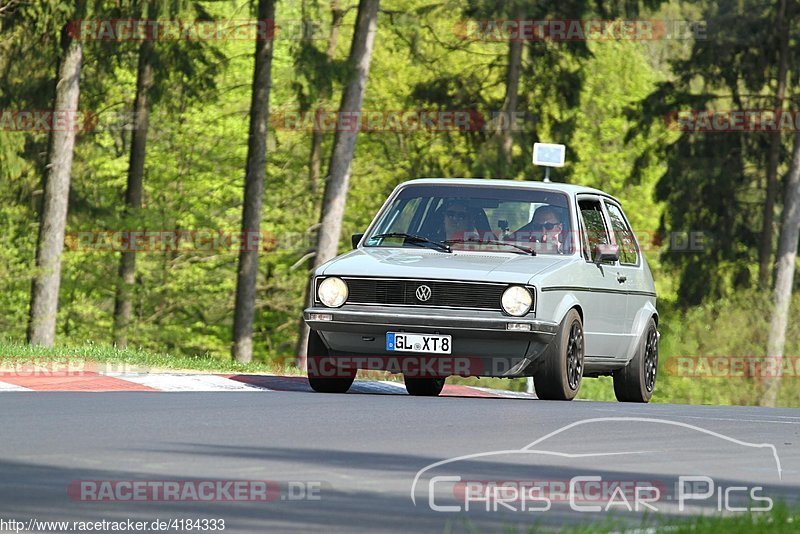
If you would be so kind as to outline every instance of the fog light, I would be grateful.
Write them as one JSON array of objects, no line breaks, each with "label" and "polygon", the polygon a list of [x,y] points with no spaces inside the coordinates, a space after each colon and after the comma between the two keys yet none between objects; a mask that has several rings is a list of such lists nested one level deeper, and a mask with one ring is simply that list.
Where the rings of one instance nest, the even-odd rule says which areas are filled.
[{"label": "fog light", "polygon": [[309,313],[308,318],[309,321],[331,321],[332,319],[332,314],[324,313]]},{"label": "fog light", "polygon": [[512,331],[531,331],[531,326],[530,324],[520,323],[507,323],[507,330]]}]

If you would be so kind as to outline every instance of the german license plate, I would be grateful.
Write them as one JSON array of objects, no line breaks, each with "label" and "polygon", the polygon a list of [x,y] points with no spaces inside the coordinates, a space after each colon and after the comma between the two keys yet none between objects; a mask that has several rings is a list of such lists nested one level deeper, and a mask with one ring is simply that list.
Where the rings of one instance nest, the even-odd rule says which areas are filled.
[{"label": "german license plate", "polygon": [[439,354],[450,354],[452,345],[451,336],[447,335],[418,334],[410,333],[388,332],[386,336],[386,351],[415,352]]}]

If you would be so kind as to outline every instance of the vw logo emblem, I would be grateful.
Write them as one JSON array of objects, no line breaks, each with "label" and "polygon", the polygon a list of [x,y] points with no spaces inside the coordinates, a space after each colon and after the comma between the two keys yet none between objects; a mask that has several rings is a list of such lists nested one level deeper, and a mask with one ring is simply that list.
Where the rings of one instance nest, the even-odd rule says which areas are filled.
[{"label": "vw logo emblem", "polygon": [[415,294],[417,299],[422,302],[426,302],[430,299],[432,292],[430,287],[426,285],[420,285],[416,290]]}]

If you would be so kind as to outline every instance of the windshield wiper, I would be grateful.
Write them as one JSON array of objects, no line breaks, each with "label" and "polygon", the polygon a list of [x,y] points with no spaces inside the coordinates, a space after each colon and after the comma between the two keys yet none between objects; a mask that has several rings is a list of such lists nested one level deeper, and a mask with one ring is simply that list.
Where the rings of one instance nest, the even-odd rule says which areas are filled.
[{"label": "windshield wiper", "polygon": [[416,235],[404,233],[391,232],[389,233],[382,233],[371,236],[370,239],[375,238],[381,238],[402,237],[409,243],[422,245],[424,243],[432,244],[440,249],[449,253],[452,252],[451,248],[448,244],[428,239],[424,237]]},{"label": "windshield wiper", "polygon": [[472,238],[468,239],[459,239],[447,240],[443,242],[449,245],[459,243],[483,243],[488,244],[503,245],[513,247],[519,250],[532,256],[536,256],[536,252],[534,249],[520,245],[503,241],[495,240],[483,240]]}]

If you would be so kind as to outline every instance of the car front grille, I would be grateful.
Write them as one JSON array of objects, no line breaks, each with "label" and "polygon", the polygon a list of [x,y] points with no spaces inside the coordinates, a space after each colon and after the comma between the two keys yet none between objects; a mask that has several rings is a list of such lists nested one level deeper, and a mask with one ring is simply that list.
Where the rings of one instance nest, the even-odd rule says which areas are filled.
[{"label": "car front grille", "polygon": [[[396,279],[343,277],[349,288],[349,295],[346,302],[352,304],[412,306],[474,309],[501,310],[501,295],[508,285],[504,284],[412,279]],[[430,287],[430,298],[426,301],[420,301],[416,295],[417,289],[422,285]]]}]

